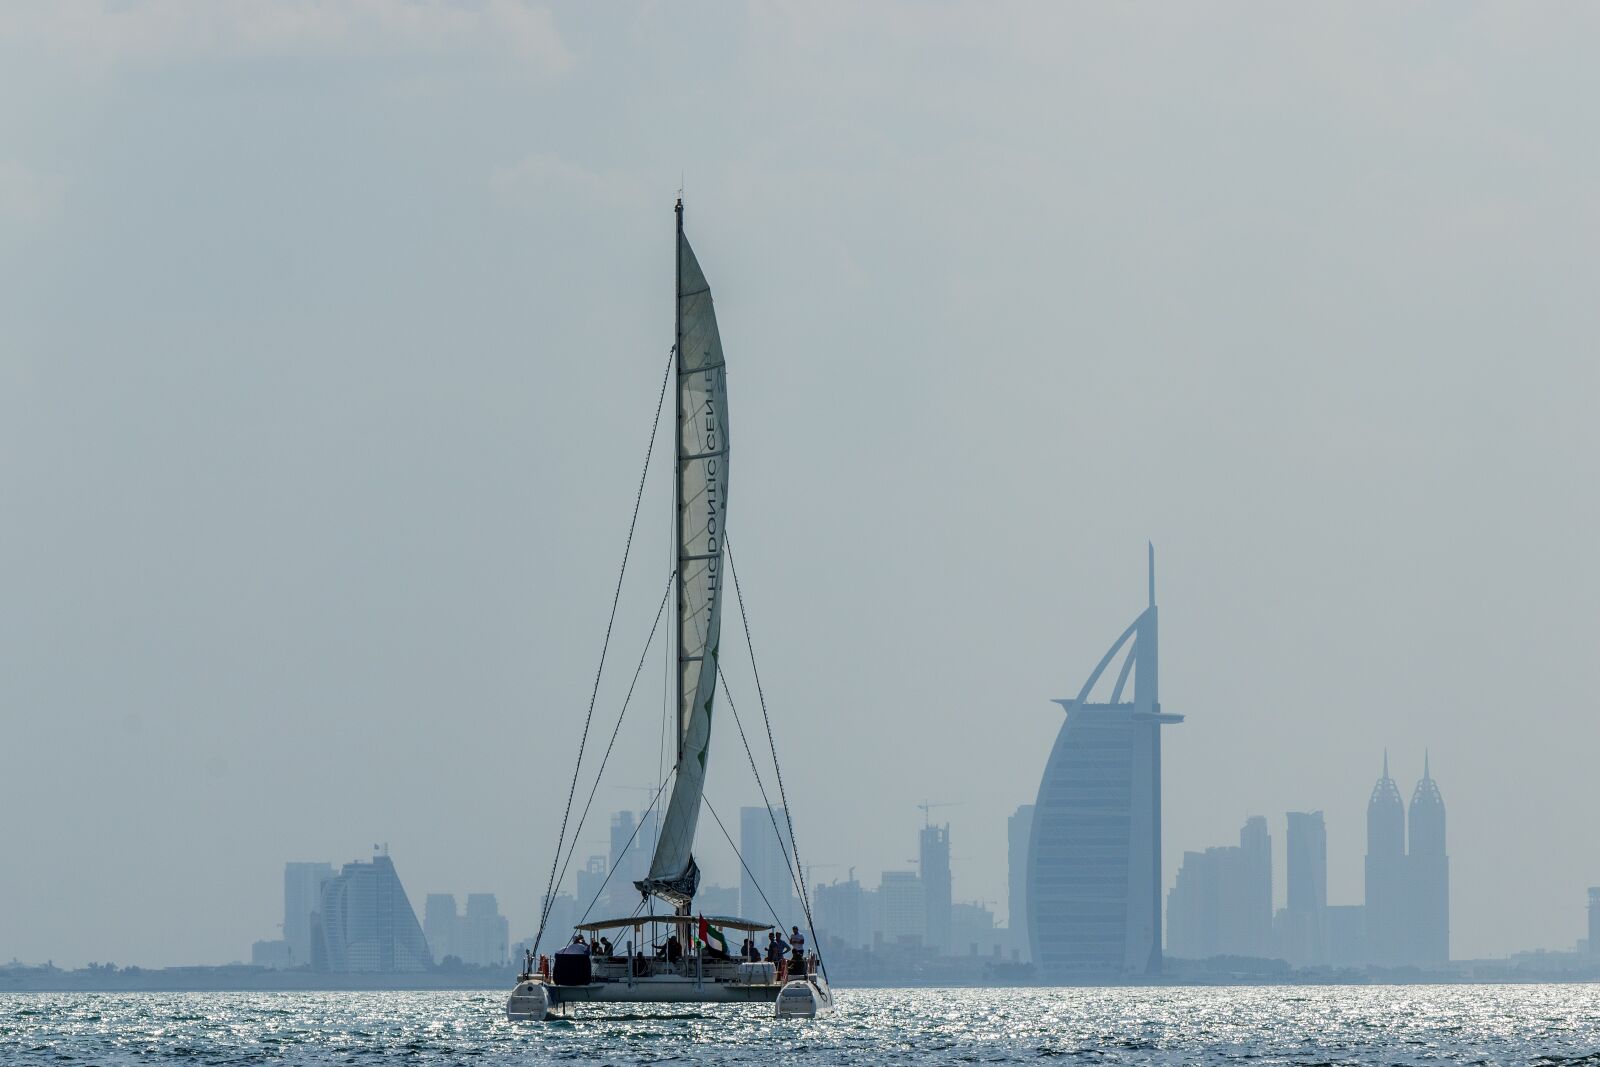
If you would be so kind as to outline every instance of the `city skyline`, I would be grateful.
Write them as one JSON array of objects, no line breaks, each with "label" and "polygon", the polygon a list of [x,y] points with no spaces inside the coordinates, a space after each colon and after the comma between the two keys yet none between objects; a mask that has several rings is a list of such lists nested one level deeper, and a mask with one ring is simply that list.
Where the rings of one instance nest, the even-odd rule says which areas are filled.
[{"label": "city skyline", "polygon": [[[1286,882],[1280,894],[1273,883],[1273,836],[1265,817],[1249,815],[1238,835],[1238,844],[1185,851],[1165,897],[1165,954],[1180,968],[1215,957],[1281,960],[1296,968],[1437,968],[1448,964],[1449,888],[1444,804],[1428,757],[1397,832],[1392,816],[1399,790],[1384,754],[1383,772],[1368,799],[1369,884],[1374,895],[1353,904],[1330,904],[1327,894],[1327,826],[1323,811],[1283,813]],[[914,870],[885,869],[877,887],[863,886],[855,876],[812,883],[820,946],[845,953],[846,968],[859,965],[858,951],[902,962],[974,954],[991,963],[1032,965],[1028,930],[1009,928],[982,902],[952,899],[949,825],[933,825],[923,802],[925,825],[918,831],[919,857]],[[507,961],[508,925],[493,894],[469,893],[464,914],[452,894],[427,893],[422,927],[433,962],[495,967]],[[551,913],[548,944],[562,941],[582,915],[575,896],[598,902],[610,880],[607,856],[594,854],[563,886]],[[308,894],[321,901],[332,867],[324,863],[289,862],[284,869],[284,931],[324,926],[320,914],[305,914]],[[777,812],[748,807],[740,813],[746,876],[787,879],[787,865],[768,840]],[[1024,805],[1008,819],[1010,916],[1025,915],[1033,805]],[[707,882],[696,897],[696,912],[715,916],[742,914],[742,890]],[[305,965],[287,940],[255,942],[251,957],[257,964],[281,968]],[[627,844],[635,826],[649,822],[649,813],[610,812],[613,855],[629,865]],[[382,851],[368,864],[347,864],[339,878],[389,863]],[[1092,973],[1041,975],[1031,967],[1024,973],[1054,981],[1109,977]],[[754,896],[764,910],[781,895],[769,888]],[[1371,915],[1397,915],[1393,930]],[[1591,923],[1599,912],[1597,891],[1591,891]],[[1387,875],[1372,863],[1392,863],[1393,887]],[[1397,893],[1386,913],[1383,894]],[[522,940],[515,951],[533,947],[531,940]]]}]

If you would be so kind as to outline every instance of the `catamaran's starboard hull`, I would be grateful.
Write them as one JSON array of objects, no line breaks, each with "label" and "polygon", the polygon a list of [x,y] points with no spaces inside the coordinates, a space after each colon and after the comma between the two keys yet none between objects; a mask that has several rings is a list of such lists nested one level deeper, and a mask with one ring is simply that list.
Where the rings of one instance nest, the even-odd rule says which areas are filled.
[{"label": "catamaran's starboard hull", "polygon": [[780,991],[775,1001],[774,1013],[777,1018],[811,1018],[830,1013],[833,1009],[831,991],[823,978],[815,977],[808,979],[797,979],[787,982]]},{"label": "catamaran's starboard hull", "polygon": [[773,1003],[782,988],[777,985],[753,985],[730,982],[698,982],[692,978],[652,977],[632,982],[604,982],[573,986],[559,986],[533,981],[519,983],[508,998],[506,1012],[509,1019],[539,1021],[562,1014],[573,1005],[596,1003]]}]

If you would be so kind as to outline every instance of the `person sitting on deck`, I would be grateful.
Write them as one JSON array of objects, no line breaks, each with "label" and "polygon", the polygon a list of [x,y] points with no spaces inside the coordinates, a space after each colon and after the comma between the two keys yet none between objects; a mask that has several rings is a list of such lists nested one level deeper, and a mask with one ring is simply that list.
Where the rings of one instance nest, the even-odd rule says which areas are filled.
[{"label": "person sitting on deck", "polygon": [[752,938],[748,934],[743,943],[741,954],[746,961],[757,962],[760,960],[760,955]]},{"label": "person sitting on deck", "polygon": [[614,956],[614,947],[607,937],[601,936],[600,943],[601,954],[608,959]]},{"label": "person sitting on deck", "polygon": [[601,950],[600,943],[596,935],[592,934],[589,941],[589,947],[591,955],[597,956],[601,955]]},{"label": "person sitting on deck", "polygon": [[666,952],[666,956],[669,963],[676,964],[682,959],[682,948],[681,943],[675,933],[670,935],[667,941]]}]

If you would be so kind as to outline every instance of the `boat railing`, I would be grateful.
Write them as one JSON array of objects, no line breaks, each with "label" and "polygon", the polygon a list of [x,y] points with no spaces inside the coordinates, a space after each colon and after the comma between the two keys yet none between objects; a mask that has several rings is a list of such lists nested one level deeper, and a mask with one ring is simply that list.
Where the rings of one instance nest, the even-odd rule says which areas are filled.
[{"label": "boat railing", "polygon": [[708,982],[738,982],[744,984],[766,984],[774,979],[760,977],[766,972],[759,965],[752,969],[743,959],[687,955],[675,962],[657,957],[594,957],[591,964],[593,977],[596,981],[625,983],[631,985],[639,979],[676,977]]}]

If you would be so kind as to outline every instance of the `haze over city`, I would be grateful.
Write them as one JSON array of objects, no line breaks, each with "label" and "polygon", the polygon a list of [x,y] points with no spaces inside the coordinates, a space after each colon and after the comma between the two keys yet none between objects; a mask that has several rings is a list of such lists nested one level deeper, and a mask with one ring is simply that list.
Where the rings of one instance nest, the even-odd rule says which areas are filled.
[{"label": "haze over city", "polygon": [[[1187,719],[1164,733],[1163,892],[1186,851],[1234,840],[1248,815],[1268,816],[1282,902],[1284,811],[1326,812],[1329,899],[1361,900],[1365,805],[1385,753],[1407,797],[1428,753],[1450,810],[1451,955],[1468,958],[1570,944],[1583,934],[1583,887],[1600,883],[1590,792],[1600,571],[1594,562],[1600,150],[1593,137],[1595,11],[1568,7],[1283,8],[696,6],[548,9],[517,4],[218,8],[174,0],[126,7],[28,5],[0,20],[0,573],[0,716],[0,958],[157,965],[238,959],[281,918],[284,861],[357,859],[386,842],[411,893],[493,891],[519,939],[534,928],[672,329],[672,203],[680,191],[718,302],[736,444],[730,525],[802,852],[821,880],[909,866],[925,801],[948,803],[955,898],[1006,905],[1006,816],[1033,799],[1062,708],[1146,598],[1146,542],[1157,545],[1163,706]],[[596,721],[609,728],[654,614],[669,555],[665,466],[652,477]],[[638,807],[662,771],[655,743],[619,747],[596,811]],[[706,795],[725,813],[759,801],[725,716]],[[653,739],[661,711],[659,656],[625,728]],[[736,884],[738,861],[701,828],[708,881]],[[737,658],[729,674],[743,712],[754,693]]]}]

